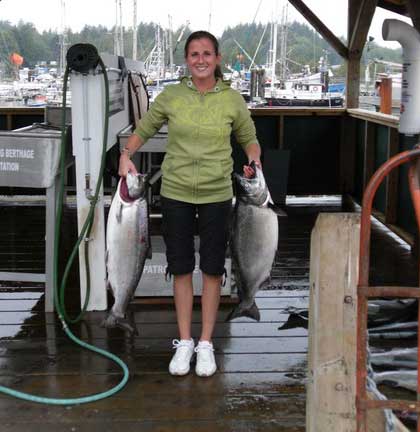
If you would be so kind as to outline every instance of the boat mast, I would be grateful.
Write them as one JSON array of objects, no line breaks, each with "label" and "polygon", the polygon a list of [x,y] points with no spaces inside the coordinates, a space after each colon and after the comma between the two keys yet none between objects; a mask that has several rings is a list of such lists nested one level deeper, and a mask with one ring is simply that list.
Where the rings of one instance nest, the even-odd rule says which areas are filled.
[{"label": "boat mast", "polygon": [[114,32],[114,54],[118,56],[123,56],[124,54],[123,43],[123,38],[122,15],[122,7],[121,0],[115,0],[116,10],[116,22]]},{"label": "boat mast", "polygon": [[185,24],[181,30],[179,35],[176,41],[175,46],[173,50],[173,53],[175,53],[180,42],[181,41],[185,31],[187,28],[190,22],[187,20]]},{"label": "boat mast", "polygon": [[146,67],[148,77],[152,78],[153,75],[156,81],[156,85],[159,87],[161,78],[164,78],[165,74],[164,65],[165,67],[164,54],[160,30],[160,25],[156,23],[155,30],[155,44],[153,48],[146,59],[147,69]]},{"label": "boat mast", "polygon": [[168,34],[169,56],[169,60],[170,74],[171,78],[173,78],[175,73],[174,68],[173,46],[172,33],[173,33],[172,26],[172,19],[171,15],[168,15],[168,23],[169,27]]},{"label": "boat mast", "polygon": [[60,52],[59,71],[59,75],[62,76],[64,75],[64,71],[66,66],[66,55],[67,37],[65,13],[65,0],[61,0],[61,27],[60,48]]},{"label": "boat mast", "polygon": [[272,53],[271,77],[271,94],[273,97],[274,93],[274,84],[276,79],[275,70],[276,63],[277,59],[276,57],[277,53],[277,37],[278,33],[277,10],[277,2],[275,2],[275,8],[273,24],[273,30],[272,34],[273,38]]},{"label": "boat mast", "polygon": [[61,25],[60,48],[60,58],[59,71],[59,75],[62,76],[64,75],[64,70],[66,67],[66,56],[67,40],[66,17],[66,0],[61,0]]},{"label": "boat mast", "polygon": [[137,60],[137,0],[133,0],[133,43],[132,41],[133,47],[133,52],[132,56],[133,60]]},{"label": "boat mast", "polygon": [[122,16],[122,0],[119,0],[119,29],[120,45],[119,43],[120,51],[120,56],[124,56],[124,37],[123,33]]},{"label": "boat mast", "polygon": [[119,46],[118,25],[118,0],[115,0],[115,16],[116,18],[114,30],[114,55],[119,55],[120,51]]},{"label": "boat mast", "polygon": [[288,2],[283,6],[282,13],[282,17],[280,31],[280,57],[279,61],[280,65],[280,70],[279,77],[281,82],[284,83],[287,78],[287,36],[288,28],[287,24],[288,18]]}]

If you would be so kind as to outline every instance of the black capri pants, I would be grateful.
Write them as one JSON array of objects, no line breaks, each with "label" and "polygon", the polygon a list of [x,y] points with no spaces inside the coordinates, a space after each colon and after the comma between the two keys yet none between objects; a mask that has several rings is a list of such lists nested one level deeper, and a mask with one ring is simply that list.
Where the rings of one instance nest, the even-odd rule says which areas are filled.
[{"label": "black capri pants", "polygon": [[198,233],[200,241],[200,270],[209,275],[224,275],[224,269],[226,248],[229,237],[230,225],[230,218],[232,210],[232,200],[203,204],[194,204],[175,200],[161,196],[163,234],[166,247],[166,254],[168,265],[167,272],[173,275],[179,275],[192,273],[195,267],[195,257],[194,236],[196,225],[196,214],[198,214]]}]

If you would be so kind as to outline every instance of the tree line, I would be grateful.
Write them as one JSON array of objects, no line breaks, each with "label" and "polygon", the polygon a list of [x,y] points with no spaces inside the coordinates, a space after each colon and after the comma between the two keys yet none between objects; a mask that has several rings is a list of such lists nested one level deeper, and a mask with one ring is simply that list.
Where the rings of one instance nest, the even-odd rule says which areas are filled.
[{"label": "tree line", "polygon": [[[22,56],[24,60],[22,67],[33,68],[41,62],[58,61],[60,56],[60,33],[51,30],[40,33],[32,23],[20,21],[16,26],[6,21],[0,21],[0,70],[5,78],[11,72],[10,55],[15,52]],[[219,39],[222,56],[222,68],[225,72],[229,70],[225,65],[248,68],[254,58],[254,65],[266,65],[271,45],[271,24],[251,23],[253,24],[242,24],[226,28]],[[345,75],[344,61],[328,44],[322,37],[306,24],[296,22],[288,23],[287,30],[286,56],[289,71],[293,73],[299,72],[304,65],[309,65],[312,70],[316,69],[320,57],[327,55],[330,65],[337,65],[336,74]],[[99,52],[114,53],[114,29],[103,26],[86,26],[79,33],[68,30],[66,39],[67,47],[77,43],[90,43],[96,46]],[[156,23],[139,23],[137,34],[138,60],[145,60],[155,44]],[[402,59],[401,49],[391,49],[379,46],[375,41],[371,41],[365,47],[362,58],[362,65],[375,58],[400,63]],[[184,56],[183,49],[186,38],[191,31],[187,28],[174,53],[174,63],[181,66],[184,62]],[[125,57],[131,57],[132,49],[132,29],[124,29],[124,41]],[[172,37],[174,44],[183,30],[179,28],[173,32]],[[162,28],[161,34],[167,37],[168,31]],[[278,46],[277,59],[280,53],[280,41]],[[279,35],[283,31],[279,28]]]}]

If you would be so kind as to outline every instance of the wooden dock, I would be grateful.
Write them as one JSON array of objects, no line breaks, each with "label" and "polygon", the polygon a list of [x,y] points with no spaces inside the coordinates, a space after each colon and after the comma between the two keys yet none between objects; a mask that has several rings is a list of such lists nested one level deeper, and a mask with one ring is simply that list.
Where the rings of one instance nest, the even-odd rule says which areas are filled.
[{"label": "wooden dock", "polygon": [[[195,431],[273,431],[300,432],[305,430],[305,388],[307,345],[307,331],[304,320],[295,319],[292,312],[308,308],[309,258],[310,232],[319,211],[340,211],[340,206],[291,207],[287,209],[288,218],[279,218],[280,236],[271,289],[258,294],[257,303],[261,311],[261,322],[256,323],[246,318],[229,323],[224,321],[231,307],[228,303],[221,306],[215,332],[214,342],[219,370],[212,378],[198,378],[193,371],[186,377],[173,377],[166,371],[172,354],[171,343],[177,336],[176,320],[172,305],[130,305],[139,333],[136,337],[128,337],[120,330],[107,330],[100,326],[105,312],[88,313],[83,322],[72,326],[74,333],[86,341],[115,353],[128,364],[131,376],[127,386],[113,397],[98,402],[75,406],[50,406],[22,401],[0,394],[1,431],[122,431]],[[111,362],[76,346],[66,338],[54,314],[44,314],[43,286],[32,284],[21,285],[3,282],[0,287],[0,384],[19,390],[50,397],[76,397],[107,390],[121,379],[121,372]],[[44,261],[43,251],[44,207],[0,206],[0,257],[1,269],[32,272],[41,271]],[[393,240],[386,237],[388,248],[374,246],[381,258],[373,263],[377,280],[384,276],[376,266],[386,261],[396,264],[386,266],[385,275],[406,280],[415,276],[410,255]],[[66,226],[63,249],[67,249],[75,233],[75,210],[67,208],[65,216]],[[68,298],[69,309],[78,304],[77,275],[76,270],[70,282]],[[199,307],[195,305],[193,336],[198,337],[200,316]]]}]

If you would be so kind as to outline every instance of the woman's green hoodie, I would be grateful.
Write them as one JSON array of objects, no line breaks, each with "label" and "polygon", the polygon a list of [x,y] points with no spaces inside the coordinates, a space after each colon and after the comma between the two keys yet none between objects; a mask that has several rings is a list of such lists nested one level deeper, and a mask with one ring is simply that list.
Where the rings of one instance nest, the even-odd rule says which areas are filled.
[{"label": "woman's green hoodie", "polygon": [[227,200],[233,197],[231,175],[233,169],[232,152],[230,141],[231,132],[233,132],[238,142],[244,149],[251,143],[257,143],[255,127],[247,107],[241,95],[219,78],[214,88],[202,94],[195,87],[191,79],[184,77],[179,84],[167,86],[157,97],[146,114],[138,123],[135,133],[145,142],[159,130],[166,120],[168,124],[168,141],[165,158],[162,164],[162,179],[161,196],[195,204],[217,202]]}]

